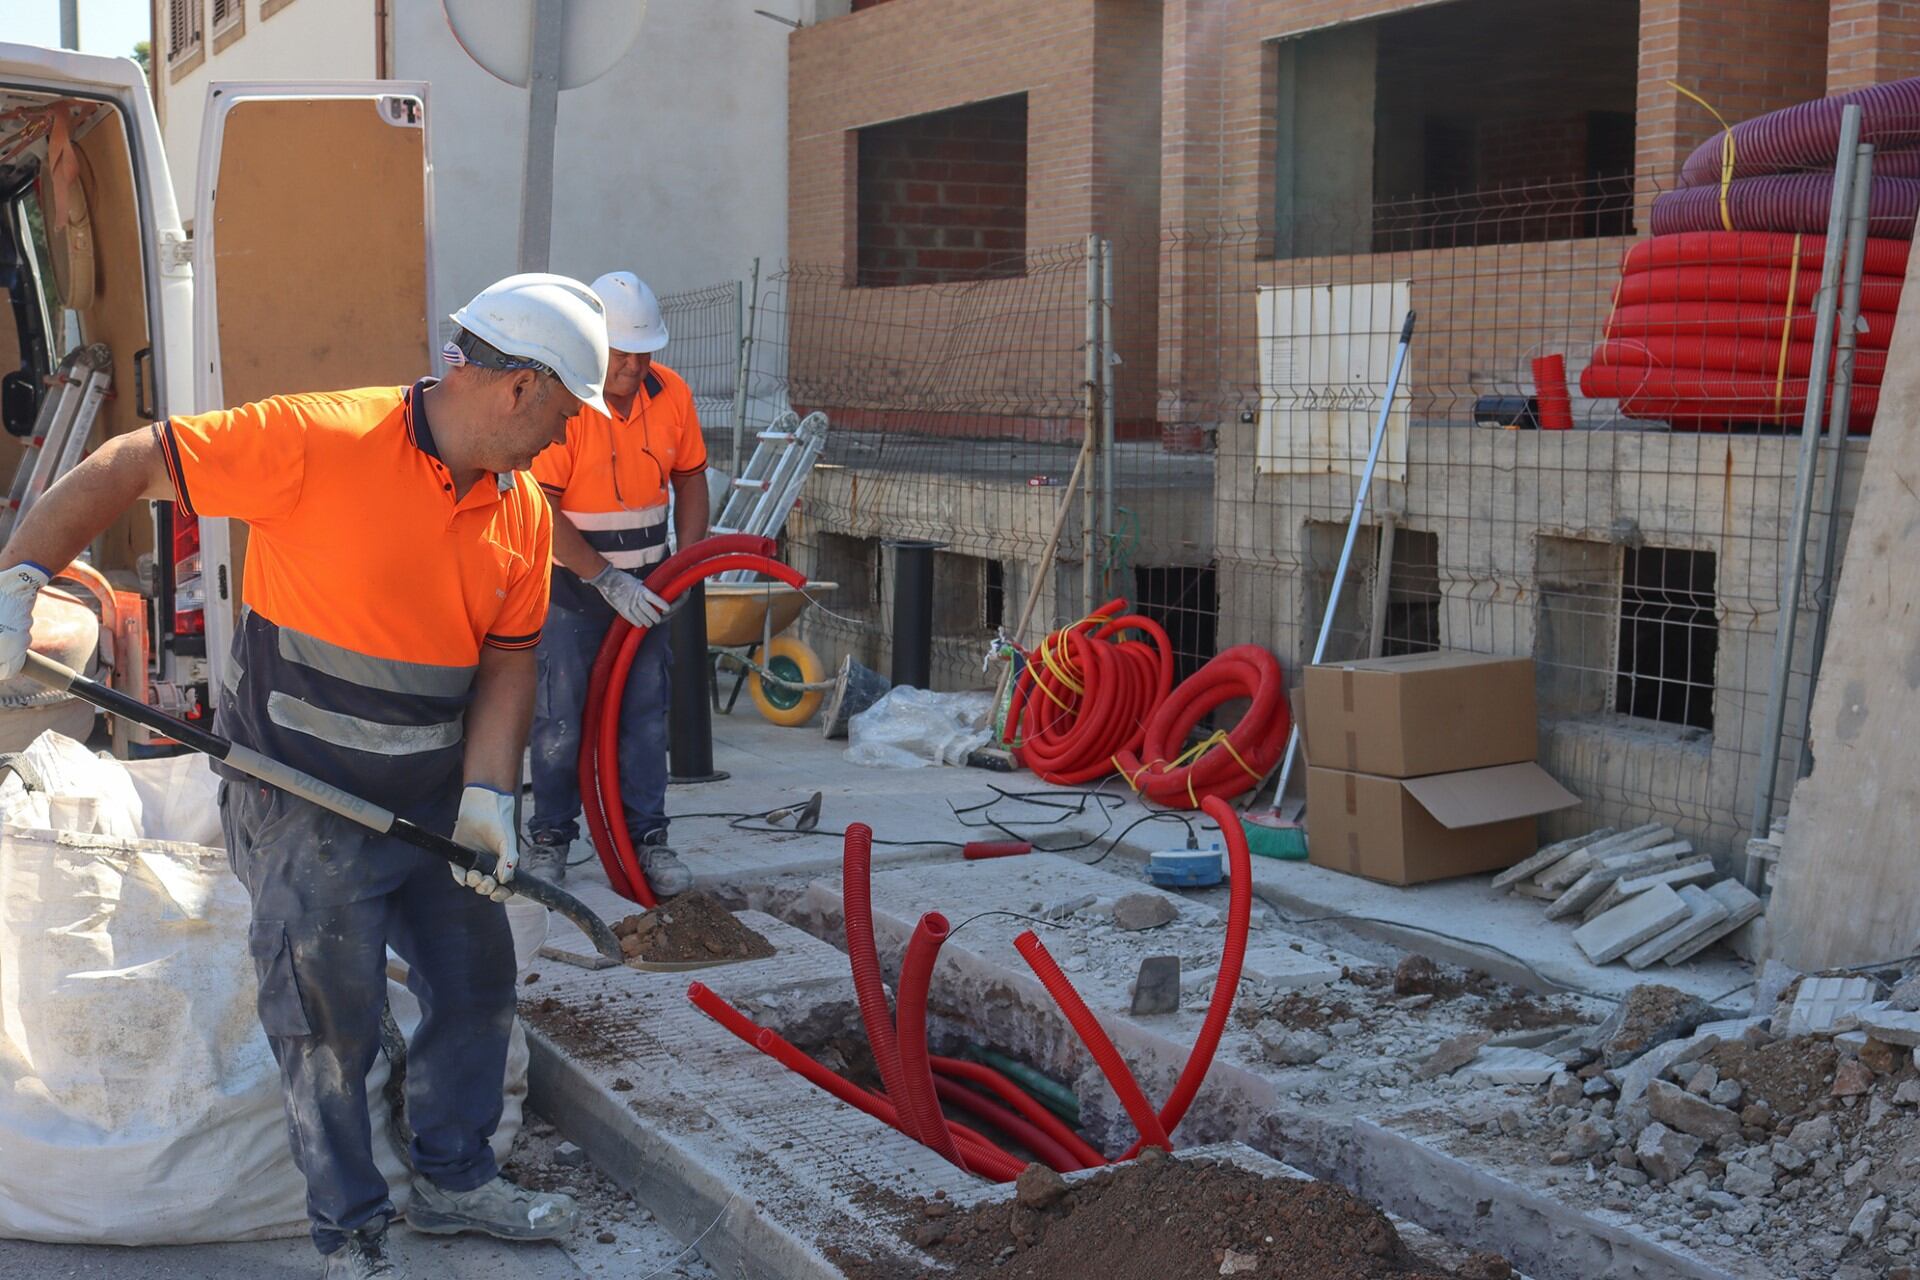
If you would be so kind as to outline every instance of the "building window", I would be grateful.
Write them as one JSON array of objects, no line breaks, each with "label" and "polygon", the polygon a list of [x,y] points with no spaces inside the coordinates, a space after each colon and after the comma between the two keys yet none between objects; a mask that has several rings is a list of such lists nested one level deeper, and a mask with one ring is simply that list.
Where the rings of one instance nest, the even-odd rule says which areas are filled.
[{"label": "building window", "polygon": [[855,284],[872,287],[935,283],[1024,275],[1027,234],[1027,97],[1021,94],[859,129],[857,139]]},{"label": "building window", "polygon": [[1160,624],[1171,640],[1175,659],[1175,682],[1184,681],[1215,655],[1217,640],[1218,604],[1215,567],[1211,566],[1136,566],[1134,573],[1134,610]]},{"label": "building window", "polygon": [[178,62],[201,51],[204,41],[203,0],[169,0],[168,9],[169,26],[168,31],[167,54],[169,63]]},{"label": "building window", "polygon": [[1383,622],[1381,653],[1386,657],[1440,649],[1440,625],[1441,600],[1437,533],[1405,529],[1395,529]]},{"label": "building window", "polygon": [[1004,619],[1004,565],[998,560],[937,550],[934,554],[934,600],[933,633],[938,636],[977,637],[983,633],[990,634]]},{"label": "building window", "polygon": [[1622,565],[1615,711],[1636,717],[1712,731],[1718,634],[1716,611],[1716,558],[1714,553],[1651,547],[1625,549]]},{"label": "building window", "polygon": [[[1297,257],[1617,236],[1631,231],[1639,39],[1639,0],[1457,0],[1446,4],[1414,6],[1380,20],[1347,24],[1278,43],[1273,50],[1275,251],[1278,256]],[[1498,92],[1489,92],[1484,73],[1487,49],[1501,49]]]},{"label": "building window", "polygon": [[[1383,529],[1378,525],[1363,525],[1358,533],[1326,651],[1328,662],[1377,654],[1387,656],[1440,649],[1441,597],[1438,572],[1438,535],[1432,532],[1395,528],[1385,584],[1380,582]],[[1330,598],[1347,527],[1344,522],[1312,521],[1306,527],[1306,586],[1302,660],[1310,657]]]},{"label": "building window", "polygon": [[836,613],[865,621],[875,620],[883,615],[883,597],[881,544],[879,540],[823,531],[816,536],[810,579],[840,583],[840,590],[834,595]]},{"label": "building window", "polygon": [[241,19],[244,13],[243,0],[212,0],[212,29],[216,35],[220,34],[227,28]]}]

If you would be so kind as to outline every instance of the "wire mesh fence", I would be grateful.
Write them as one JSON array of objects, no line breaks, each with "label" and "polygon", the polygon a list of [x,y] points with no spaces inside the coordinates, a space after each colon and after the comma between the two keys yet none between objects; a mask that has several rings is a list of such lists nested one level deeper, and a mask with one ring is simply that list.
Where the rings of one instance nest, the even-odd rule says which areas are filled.
[{"label": "wire mesh fence", "polygon": [[[1568,830],[1660,819],[1719,849],[1742,837],[1756,780],[1774,754],[1762,733],[1824,266],[1826,209],[1815,192],[1781,215],[1782,231],[1715,231],[1713,200],[1646,174],[1294,215],[1265,224],[1162,228],[1028,250],[1018,273],[901,287],[856,287],[847,263],[785,265],[749,301],[755,336],[744,371],[755,402],[830,416],[829,446],[785,535],[801,568],[841,586],[807,625],[816,647],[884,668],[890,578],[887,539],[937,541],[936,675],[946,685],[988,683],[981,660],[999,630],[1024,646],[1111,596],[1126,596],[1170,630],[1185,675],[1224,646],[1251,641],[1273,648],[1292,671],[1312,656],[1404,314],[1420,316],[1326,654],[1330,660],[1449,647],[1536,659],[1544,763],[1585,801],[1553,821]],[[1849,354],[1853,431],[1869,427],[1907,254],[1905,239],[1868,242]],[[1843,535],[1864,448],[1859,434],[1822,451],[1813,546]],[[1787,694],[1783,805],[1805,726],[1810,621],[1827,585],[1815,575]],[[1874,214],[1876,232],[1893,229],[1899,210]],[[1830,494],[1824,479],[1838,456],[1843,482]]]}]

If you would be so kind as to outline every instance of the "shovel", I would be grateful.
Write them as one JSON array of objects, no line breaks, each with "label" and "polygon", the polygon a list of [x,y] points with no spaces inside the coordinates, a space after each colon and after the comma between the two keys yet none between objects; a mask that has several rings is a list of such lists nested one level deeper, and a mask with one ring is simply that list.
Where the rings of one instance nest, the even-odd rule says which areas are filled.
[{"label": "shovel", "polygon": [[[47,689],[62,692],[165,735],[240,772],[277,787],[379,833],[390,835],[462,868],[494,876],[498,861],[493,853],[471,849],[292,767],[155,709],[41,655],[28,652],[22,676]],[[603,920],[567,890],[524,872],[504,884],[511,892],[563,914],[586,934],[600,954],[619,964],[624,958],[617,938]]]}]

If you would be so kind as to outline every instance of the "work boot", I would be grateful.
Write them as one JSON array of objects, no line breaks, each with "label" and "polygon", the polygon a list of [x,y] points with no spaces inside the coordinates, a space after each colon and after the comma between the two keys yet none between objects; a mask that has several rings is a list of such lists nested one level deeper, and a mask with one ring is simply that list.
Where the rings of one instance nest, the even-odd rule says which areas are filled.
[{"label": "work boot", "polygon": [[455,1192],[439,1188],[426,1179],[417,1177],[412,1181],[412,1199],[405,1217],[414,1230],[428,1234],[452,1234],[475,1231],[510,1241],[539,1241],[560,1239],[572,1231],[579,1217],[575,1201],[565,1194],[534,1192],[497,1177],[473,1190]]},{"label": "work boot", "polygon": [[564,880],[570,858],[572,842],[559,833],[533,833],[523,847],[521,864],[523,869],[551,883],[559,883]]},{"label": "work boot", "polygon": [[408,1273],[404,1265],[388,1245],[387,1233],[384,1225],[374,1230],[363,1229],[350,1233],[345,1245],[327,1256],[322,1280],[407,1280]]},{"label": "work boot", "polygon": [[650,833],[643,840],[639,853],[640,862],[650,887],[657,898],[664,899],[680,895],[692,887],[693,879],[690,871],[678,856],[666,843],[666,832],[662,830]]}]

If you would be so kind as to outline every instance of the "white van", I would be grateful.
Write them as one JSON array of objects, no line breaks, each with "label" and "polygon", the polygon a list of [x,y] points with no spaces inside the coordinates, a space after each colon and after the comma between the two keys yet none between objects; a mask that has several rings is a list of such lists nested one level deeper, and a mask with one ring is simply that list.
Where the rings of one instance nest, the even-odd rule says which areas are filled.
[{"label": "white van", "polygon": [[[215,84],[205,119],[192,240],[184,233],[146,81],[134,61],[0,42],[0,427],[0,478],[14,477],[0,531],[87,447],[168,416],[239,404],[276,393],[409,382],[432,368],[435,347],[429,248],[431,189],[423,83]],[[108,584],[78,566],[73,574],[102,620],[97,676],[190,720],[207,718],[237,614],[246,530],[235,521],[178,518],[171,503],[153,503],[150,515],[121,521],[92,547],[87,559]],[[81,391],[97,366],[102,396],[89,412]],[[56,450],[54,431],[73,423],[74,446]],[[378,521],[380,511],[342,511],[342,521]],[[145,740],[116,725],[115,744]]]}]

